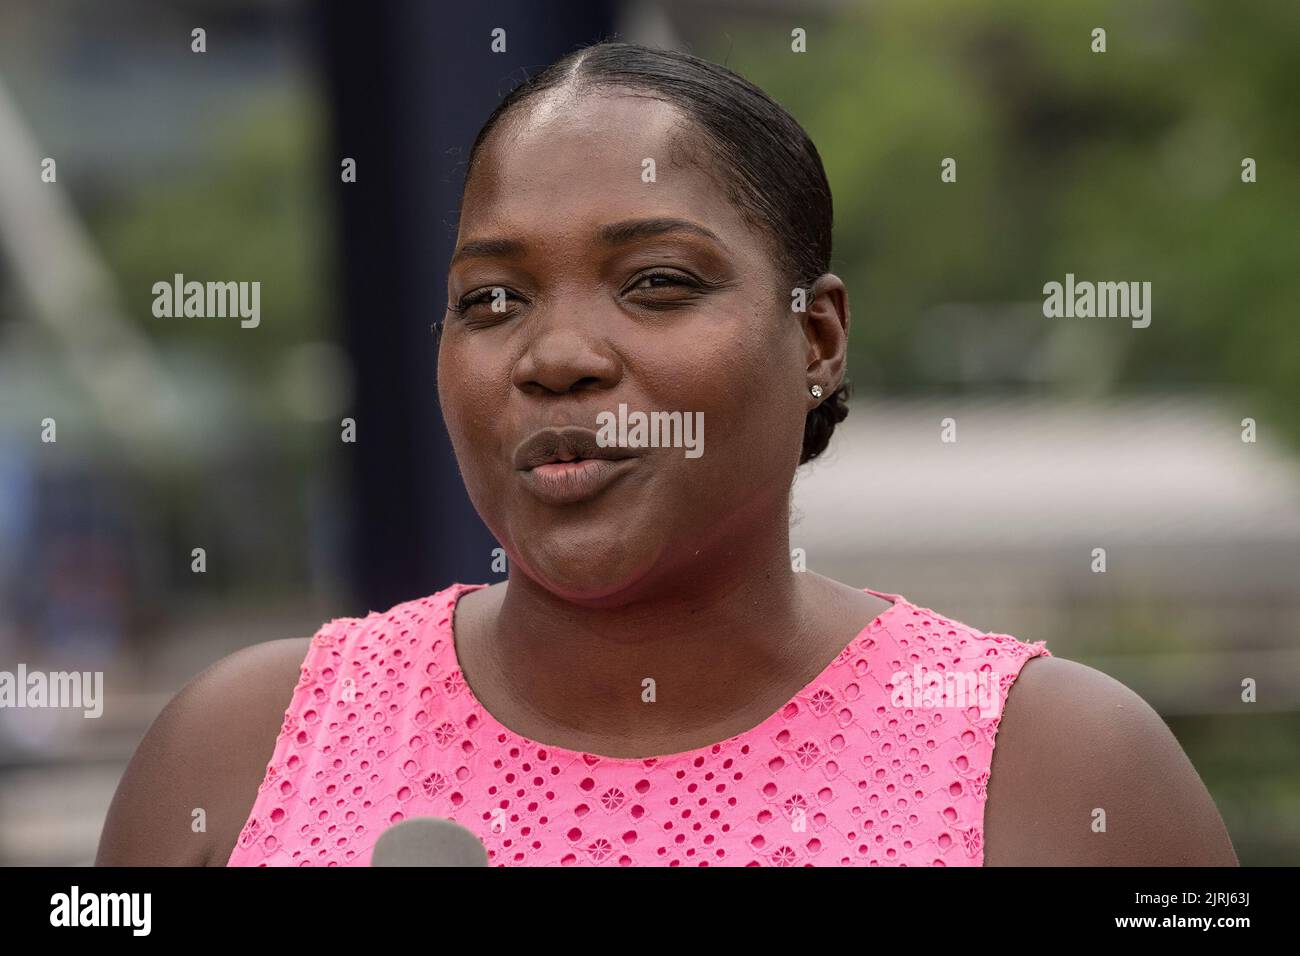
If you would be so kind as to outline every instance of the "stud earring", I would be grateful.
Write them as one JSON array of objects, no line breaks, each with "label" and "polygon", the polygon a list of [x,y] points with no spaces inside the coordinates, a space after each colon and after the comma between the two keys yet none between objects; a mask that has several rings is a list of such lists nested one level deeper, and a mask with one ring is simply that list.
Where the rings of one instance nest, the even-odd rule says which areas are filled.
[{"label": "stud earring", "polygon": [[810,387],[810,391],[812,395],[816,398],[822,398],[823,390],[821,386],[817,384],[815,384]]}]

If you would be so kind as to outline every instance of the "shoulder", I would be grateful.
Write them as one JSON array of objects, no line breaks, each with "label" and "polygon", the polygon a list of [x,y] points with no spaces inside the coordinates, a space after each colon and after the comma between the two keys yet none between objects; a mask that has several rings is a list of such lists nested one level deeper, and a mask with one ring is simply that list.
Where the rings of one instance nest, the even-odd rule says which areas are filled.
[{"label": "shoulder", "polygon": [[[95,864],[107,866],[180,865],[225,865],[251,813],[281,735],[308,696],[343,678],[345,666],[358,673],[369,670],[372,659],[386,657],[381,645],[395,650],[394,658],[405,654],[400,642],[422,644],[426,627],[445,626],[462,585],[453,585],[438,592],[361,618],[341,617],[323,624],[313,636],[268,642],[247,647],[215,663],[179,691],[155,719],[128,765],[109,808]],[[206,825],[195,832],[200,809]]]},{"label": "shoulder", "polygon": [[1025,662],[1007,697],[997,735],[990,774],[985,815],[985,865],[1237,865],[1235,854],[1214,802],[1169,727],[1143,699],[1126,686],[1093,668],[1061,658],[1039,657]]},{"label": "shoulder", "polygon": [[[223,658],[197,676],[171,699],[151,725],[128,766],[113,798],[101,838],[96,863],[101,866],[188,865],[222,865],[230,852],[257,793],[312,640],[306,637],[256,644]],[[205,820],[204,832],[195,832],[195,819],[200,809]]]}]

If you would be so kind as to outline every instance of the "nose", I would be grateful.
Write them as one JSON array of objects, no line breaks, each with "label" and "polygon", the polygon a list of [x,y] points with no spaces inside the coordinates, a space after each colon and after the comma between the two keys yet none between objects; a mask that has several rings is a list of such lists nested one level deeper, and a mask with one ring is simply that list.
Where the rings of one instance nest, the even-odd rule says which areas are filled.
[{"label": "nose", "polygon": [[547,321],[536,333],[513,369],[512,380],[516,387],[529,395],[563,394],[589,389],[610,389],[618,383],[622,375],[622,363],[608,344],[596,338],[590,329]]}]

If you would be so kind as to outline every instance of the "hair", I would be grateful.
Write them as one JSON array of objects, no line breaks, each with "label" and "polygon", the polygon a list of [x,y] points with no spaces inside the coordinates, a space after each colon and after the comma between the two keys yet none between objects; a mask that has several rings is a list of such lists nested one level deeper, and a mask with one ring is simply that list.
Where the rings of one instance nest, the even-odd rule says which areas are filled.
[{"label": "hair", "polygon": [[[579,90],[622,89],[646,94],[676,106],[704,135],[704,139],[725,170],[724,188],[745,219],[765,234],[787,282],[806,289],[830,268],[833,212],[830,188],[818,150],[798,122],[766,93],[731,70],[692,55],[609,40],[577,49],[514,88],[490,115],[476,137],[468,157],[469,170],[490,133],[516,108],[551,90],[568,86]],[[800,465],[824,452],[836,425],[847,416],[847,380],[815,407],[806,416]]]}]

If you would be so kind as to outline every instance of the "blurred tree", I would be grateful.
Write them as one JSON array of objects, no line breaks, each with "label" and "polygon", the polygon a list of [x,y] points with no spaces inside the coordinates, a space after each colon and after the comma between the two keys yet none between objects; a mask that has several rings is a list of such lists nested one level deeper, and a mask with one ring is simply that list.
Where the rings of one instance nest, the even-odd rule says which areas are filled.
[{"label": "blurred tree", "polygon": [[[831,20],[799,23],[809,30],[808,53],[791,53],[788,35],[768,22],[710,36],[699,52],[731,66],[775,96],[805,125],[823,155],[836,201],[835,267],[849,284],[855,320],[850,375],[858,392],[985,387],[1022,388],[1039,381],[1061,390],[1206,386],[1245,393],[1240,409],[1300,445],[1300,333],[1289,305],[1300,296],[1300,111],[1295,110],[1295,78],[1300,71],[1300,4],[1223,5],[1209,0],[1043,4],[1020,0],[974,5],[952,0],[844,6]],[[1137,330],[1121,319],[1046,319],[1041,314],[1042,285],[1071,272],[1081,279],[1152,282],[1152,325]],[[963,375],[982,343],[1003,353],[990,375]],[[940,161],[949,156],[959,163],[956,184],[940,182]],[[1107,53],[1091,52],[1091,30],[1107,29]],[[1244,157],[1258,161],[1258,183],[1241,182]]]},{"label": "blurred tree", "polygon": [[[321,314],[330,295],[322,263],[329,251],[328,210],[322,186],[335,168],[319,169],[313,159],[321,153],[322,119],[318,102],[305,92],[285,89],[260,101],[229,128],[212,130],[209,163],[185,167],[170,180],[123,184],[114,205],[100,209],[92,224],[99,243],[122,288],[126,308],[157,340],[201,345],[218,363],[251,375],[250,384],[274,387],[271,375],[281,364],[285,347],[331,335],[330,318]],[[196,281],[260,280],[262,323],[255,329],[240,329],[238,320],[154,318],[152,284],[178,273]]]}]

